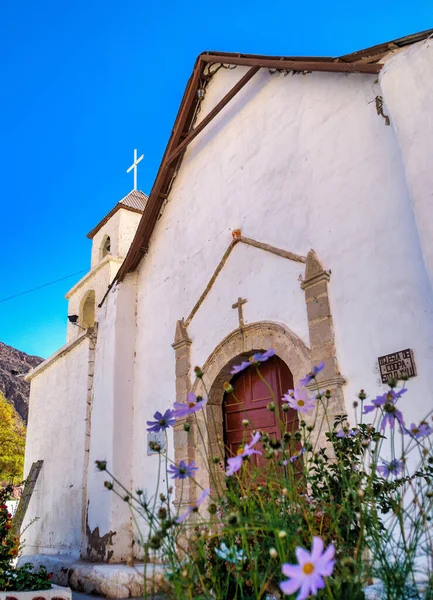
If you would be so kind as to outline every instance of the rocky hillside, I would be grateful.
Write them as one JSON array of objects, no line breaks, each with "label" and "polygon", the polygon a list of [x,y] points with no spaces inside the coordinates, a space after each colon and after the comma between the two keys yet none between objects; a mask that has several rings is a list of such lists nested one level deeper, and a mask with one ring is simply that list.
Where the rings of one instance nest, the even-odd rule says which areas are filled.
[{"label": "rocky hillside", "polygon": [[12,347],[0,342],[0,390],[8,401],[12,403],[16,410],[25,422],[27,422],[28,410],[28,403],[30,388],[30,383],[25,381],[23,375],[27,373],[30,369],[41,363],[43,359],[36,356],[31,356]]}]

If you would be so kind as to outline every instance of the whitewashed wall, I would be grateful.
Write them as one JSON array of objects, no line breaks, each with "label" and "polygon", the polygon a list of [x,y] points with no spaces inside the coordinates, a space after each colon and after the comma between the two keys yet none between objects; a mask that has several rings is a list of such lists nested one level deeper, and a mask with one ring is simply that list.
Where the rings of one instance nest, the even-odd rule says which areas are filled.
[{"label": "whitewashed wall", "polygon": [[[244,235],[303,255],[313,247],[326,269],[332,269],[330,290],[340,370],[348,381],[345,392],[349,410],[358,389],[363,387],[372,395],[384,388],[379,384],[377,356],[409,347],[414,350],[419,375],[410,382],[409,419],[418,419],[425,413],[429,390],[428,375],[433,366],[433,338],[432,297],[406,182],[401,152],[394,131],[376,111],[375,96],[382,94],[374,76],[327,74],[272,76],[263,70],[235,98],[189,148],[151,242],[149,253],[139,267],[134,412],[134,485],[146,485],[156,473],[157,457],[146,457],[145,422],[155,410],[169,407],[175,397],[173,340],[176,320],[188,315],[229,244],[231,229],[241,228]],[[307,324],[298,280],[301,267],[255,249],[239,247],[234,250],[215,285],[190,327],[193,363],[203,363],[216,344],[238,325],[231,305],[240,294],[249,299],[245,307],[246,322],[269,320],[281,321],[308,342]],[[220,71],[210,84],[200,113],[201,119],[246,71],[240,68]]]},{"label": "whitewashed wall", "polygon": [[382,71],[380,77],[380,82],[386,104],[396,132],[404,162],[404,169],[422,244],[425,259],[433,286],[433,171],[431,167],[432,160],[433,118],[433,38],[410,47],[391,58]]},{"label": "whitewashed wall", "polygon": [[[112,290],[99,313],[98,341],[96,348],[93,399],[91,417],[91,439],[89,456],[88,487],[87,496],[88,502],[86,519],[87,527],[87,536],[83,543],[83,556],[88,556],[94,560],[119,562],[130,559],[133,551],[132,522],[128,505],[104,487],[104,481],[108,479],[107,474],[98,471],[95,465],[95,460],[106,460],[111,472],[120,479],[127,489],[131,488],[132,481],[131,472],[132,459],[134,451],[132,441],[136,422],[133,407],[133,397],[135,358],[135,334],[136,274],[131,274],[119,290]],[[137,423],[138,428],[142,430],[141,424]],[[113,537],[107,539],[106,534]]]},{"label": "whitewashed wall", "polygon": [[[105,295],[109,286],[113,280],[119,269],[122,261],[116,257],[106,256],[103,260],[90,271],[67,293],[66,298],[69,300],[68,305],[68,315],[76,315],[81,316],[83,304],[89,291],[93,290],[95,293],[95,317],[97,321],[97,308]],[[82,333],[82,329],[68,321],[67,326],[67,340],[68,342],[75,338]]]},{"label": "whitewashed wall", "polygon": [[80,343],[59,358],[32,379],[25,463],[25,476],[28,475],[32,463],[40,459],[44,461],[29,507],[25,521],[24,527],[34,519],[39,519],[28,527],[23,536],[24,546],[24,554],[67,554],[79,556],[81,543],[84,475],[85,463],[85,425],[87,398],[89,347],[89,338],[83,337]]}]

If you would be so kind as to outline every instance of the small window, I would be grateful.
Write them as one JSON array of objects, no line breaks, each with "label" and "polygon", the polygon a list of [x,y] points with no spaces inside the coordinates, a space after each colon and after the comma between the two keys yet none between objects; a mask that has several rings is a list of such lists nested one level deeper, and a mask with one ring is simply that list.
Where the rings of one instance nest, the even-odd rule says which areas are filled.
[{"label": "small window", "polygon": [[106,256],[110,254],[111,254],[111,240],[110,238],[107,234],[103,239],[101,246],[101,250],[100,254],[101,254],[100,258],[102,259]]}]

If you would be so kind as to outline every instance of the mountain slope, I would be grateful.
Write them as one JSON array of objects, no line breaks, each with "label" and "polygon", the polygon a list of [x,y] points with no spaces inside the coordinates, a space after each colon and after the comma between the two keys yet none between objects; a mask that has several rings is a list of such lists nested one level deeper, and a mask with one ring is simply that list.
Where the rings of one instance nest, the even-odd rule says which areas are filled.
[{"label": "mountain slope", "polygon": [[25,381],[23,376],[31,369],[41,363],[43,359],[36,356],[31,356],[12,347],[0,342],[0,390],[8,401],[13,405],[18,413],[25,422],[27,422],[28,412],[28,403],[30,388],[30,383]]}]

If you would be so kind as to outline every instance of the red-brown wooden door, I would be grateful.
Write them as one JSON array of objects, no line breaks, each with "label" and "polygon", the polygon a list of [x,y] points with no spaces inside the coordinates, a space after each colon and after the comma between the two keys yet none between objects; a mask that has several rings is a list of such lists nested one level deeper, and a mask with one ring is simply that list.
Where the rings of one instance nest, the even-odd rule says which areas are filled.
[{"label": "red-brown wooden door", "polygon": [[[270,391],[257,374],[256,370],[253,366],[234,376],[230,382],[234,389],[235,400],[232,394],[225,394],[223,405],[225,441],[227,456],[233,456],[245,440],[245,431],[250,441],[253,430],[259,430],[281,440],[282,435],[276,412],[269,411],[267,405],[274,400]],[[260,365],[260,373],[270,386],[276,401],[279,405],[285,430],[292,432],[299,428],[297,411],[291,409],[285,413],[281,409],[281,398],[289,389],[293,389],[293,376],[285,363],[279,358],[275,356]],[[255,455],[252,458],[256,464],[261,464],[262,460]],[[251,422],[246,428],[242,423],[242,419],[247,419]]]}]

